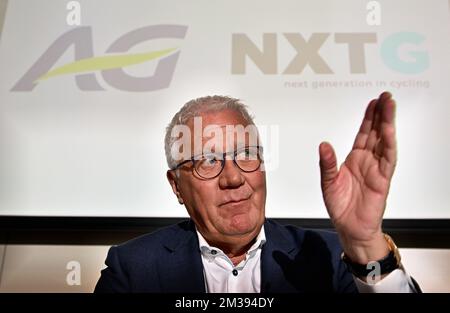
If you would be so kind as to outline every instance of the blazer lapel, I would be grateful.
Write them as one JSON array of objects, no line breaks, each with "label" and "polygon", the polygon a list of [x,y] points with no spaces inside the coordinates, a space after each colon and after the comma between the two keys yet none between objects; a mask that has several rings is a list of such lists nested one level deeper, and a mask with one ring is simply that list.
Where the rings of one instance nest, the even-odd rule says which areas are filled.
[{"label": "blazer lapel", "polygon": [[194,224],[191,220],[188,222],[179,224],[179,230],[163,244],[169,253],[161,260],[159,268],[163,269],[159,275],[163,292],[177,292],[200,293],[205,293],[205,285],[203,271],[203,267],[196,233]]},{"label": "blazer lapel", "polygon": [[299,292],[286,278],[286,274],[282,266],[285,262],[289,262],[289,259],[298,252],[297,246],[283,233],[283,229],[273,222],[266,220],[264,226],[266,237],[266,242],[262,248],[261,259],[261,293],[294,292]]}]

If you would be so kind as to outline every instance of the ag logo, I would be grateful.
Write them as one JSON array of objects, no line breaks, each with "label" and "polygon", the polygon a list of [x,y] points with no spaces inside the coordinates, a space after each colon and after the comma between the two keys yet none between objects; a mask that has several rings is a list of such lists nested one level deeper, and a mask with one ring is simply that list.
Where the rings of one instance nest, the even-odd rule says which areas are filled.
[{"label": "ag logo", "polygon": [[[76,28],[65,33],[55,40],[50,46],[14,86],[10,91],[32,91],[38,83],[53,77],[68,74],[75,74],[75,80],[79,89],[85,91],[99,91],[104,89],[98,82],[93,71],[99,71],[107,84],[119,90],[138,92],[152,91],[167,88],[170,84],[180,52],[177,47],[172,47],[162,50],[133,54],[124,54],[132,47],[144,41],[163,38],[169,38],[184,39],[188,26],[178,25],[152,25],[133,30],[123,35],[110,45],[106,52],[115,54],[111,55],[93,57],[93,40],[91,27],[85,26]],[[150,61],[151,60],[160,59],[152,76],[144,77],[137,77],[131,76],[123,71],[123,67]],[[61,56],[72,44],[74,48],[74,55],[75,61],[53,69],[51,68]]]}]

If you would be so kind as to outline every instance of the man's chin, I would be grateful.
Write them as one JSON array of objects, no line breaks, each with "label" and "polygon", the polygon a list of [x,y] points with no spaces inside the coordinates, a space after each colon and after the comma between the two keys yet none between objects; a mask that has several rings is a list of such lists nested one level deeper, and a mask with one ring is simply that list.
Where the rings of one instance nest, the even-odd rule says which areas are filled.
[{"label": "man's chin", "polygon": [[255,231],[259,231],[260,224],[257,220],[253,218],[249,218],[248,216],[234,216],[232,220],[230,222],[227,233],[232,236],[243,236],[248,235],[255,232]]}]

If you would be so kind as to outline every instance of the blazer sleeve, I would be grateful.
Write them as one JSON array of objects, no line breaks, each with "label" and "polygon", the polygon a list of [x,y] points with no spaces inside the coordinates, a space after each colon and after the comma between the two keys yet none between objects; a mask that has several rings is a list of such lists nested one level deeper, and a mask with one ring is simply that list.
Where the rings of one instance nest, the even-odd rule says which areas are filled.
[{"label": "blazer sleeve", "polygon": [[119,252],[118,247],[114,246],[109,249],[107,257],[105,263],[108,267],[101,271],[101,275],[99,280],[96,285],[94,293],[123,293],[130,292],[129,283],[129,279],[119,257]]},{"label": "blazer sleeve", "polygon": [[337,279],[335,291],[338,293],[359,293],[359,292],[355,283],[354,280],[353,276],[343,261],[339,257],[337,260]]}]

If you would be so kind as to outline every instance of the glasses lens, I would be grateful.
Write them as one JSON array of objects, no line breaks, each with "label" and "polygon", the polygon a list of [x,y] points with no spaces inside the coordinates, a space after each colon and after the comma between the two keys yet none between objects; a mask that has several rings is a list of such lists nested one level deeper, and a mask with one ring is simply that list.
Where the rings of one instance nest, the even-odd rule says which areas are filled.
[{"label": "glasses lens", "polygon": [[204,156],[195,162],[195,169],[198,175],[204,178],[211,178],[217,176],[220,172],[222,168],[222,163],[220,159],[216,156],[212,155],[208,156],[208,155]]},{"label": "glasses lens", "polygon": [[[236,152],[235,161],[238,166],[242,171],[247,172],[251,172],[255,171],[260,167],[262,160],[262,151],[260,147],[246,147],[237,151]],[[196,173],[201,177],[207,179],[213,178],[219,175],[222,170],[223,163],[224,161],[222,160],[223,156],[217,155],[205,155],[200,159],[195,161],[194,166]]]},{"label": "glasses lens", "polygon": [[246,148],[236,152],[236,162],[239,167],[242,171],[249,172],[250,172],[254,171],[258,169],[261,163],[261,156],[260,151],[258,147],[246,147]]}]

